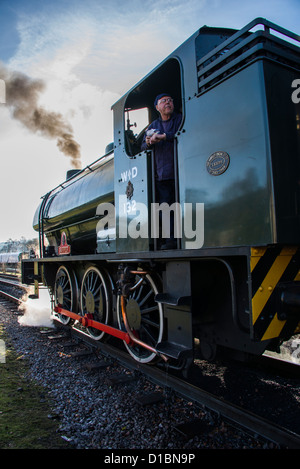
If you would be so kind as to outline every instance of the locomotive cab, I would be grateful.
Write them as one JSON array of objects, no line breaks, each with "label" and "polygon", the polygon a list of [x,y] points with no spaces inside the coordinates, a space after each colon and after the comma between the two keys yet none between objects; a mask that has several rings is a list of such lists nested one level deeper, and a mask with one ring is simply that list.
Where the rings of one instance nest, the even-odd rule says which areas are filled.
[{"label": "locomotive cab", "polygon": [[[116,209],[116,221],[117,231],[122,235],[117,238],[117,251],[147,251],[155,249],[157,238],[153,237],[153,219],[151,211],[151,204],[155,202],[155,185],[153,155],[153,151],[142,151],[141,146],[145,131],[149,124],[159,116],[154,106],[154,98],[164,89],[174,98],[175,111],[183,114],[182,67],[178,57],[171,57],[156,69],[113,106],[114,113],[115,149],[115,185]],[[178,179],[176,183],[177,188],[176,193],[178,202]],[[176,139],[174,143],[176,149],[177,145]]]},{"label": "locomotive cab", "polygon": [[[156,119],[159,115],[154,106],[154,98],[162,92],[168,92],[174,101],[174,111],[182,115],[182,120],[174,141],[175,195],[176,205],[165,215],[170,216],[170,211],[174,211],[177,240],[177,248],[198,248],[202,247],[204,235],[204,226],[200,228],[199,233],[202,243],[197,240],[197,230],[193,231],[192,226],[196,226],[198,211],[203,226],[203,206],[197,209],[195,203],[191,210],[191,226],[184,227],[185,218],[184,203],[189,201],[185,194],[191,190],[187,186],[186,175],[183,167],[188,159],[191,145],[187,140],[192,140],[197,147],[197,132],[193,130],[188,136],[184,135],[187,130],[185,126],[187,112],[198,119],[189,103],[197,98],[198,84],[196,62],[235,33],[234,29],[220,28],[213,28],[204,26],[192,36],[141,81],[126,94],[113,106],[114,120],[115,166],[115,199],[120,202],[116,206],[116,231],[122,235],[117,238],[117,251],[146,251],[158,249],[157,221],[157,212],[152,210],[156,202],[155,187],[154,150],[141,151],[141,143],[147,126]],[[143,117],[139,125],[131,115],[137,115],[139,111],[143,112]]]}]

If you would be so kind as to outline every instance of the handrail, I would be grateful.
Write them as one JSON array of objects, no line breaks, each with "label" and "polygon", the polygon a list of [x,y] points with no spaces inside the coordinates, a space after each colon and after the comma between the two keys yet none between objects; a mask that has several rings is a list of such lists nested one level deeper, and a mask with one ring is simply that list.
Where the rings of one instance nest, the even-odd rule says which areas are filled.
[{"label": "handrail", "polygon": [[38,218],[39,234],[39,241],[40,257],[44,257],[44,211],[46,204],[47,201],[52,191],[49,191],[44,197],[43,195],[43,200],[40,206]]},{"label": "handrail", "polygon": [[197,61],[197,66],[207,61],[211,56],[215,55],[219,52],[224,49],[232,43],[258,25],[264,25],[265,32],[270,33],[270,29],[271,29],[296,41],[300,42],[300,36],[290,31],[275,24],[264,18],[258,17],[250,22],[250,23],[241,29],[231,36],[225,41],[211,51],[203,57]]}]

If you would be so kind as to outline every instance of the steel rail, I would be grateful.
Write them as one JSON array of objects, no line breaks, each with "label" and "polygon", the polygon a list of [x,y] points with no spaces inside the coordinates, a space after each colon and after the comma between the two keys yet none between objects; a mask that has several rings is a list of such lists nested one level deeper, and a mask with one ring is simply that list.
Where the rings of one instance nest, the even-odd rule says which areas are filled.
[{"label": "steel rail", "polygon": [[16,303],[20,305],[24,303],[24,301],[19,298],[12,296],[14,295],[9,294],[6,292],[2,290],[0,290],[0,296],[4,297],[5,298],[14,303]]},{"label": "steel rail", "polygon": [[[26,291],[28,291],[28,286],[23,284],[19,282],[13,281],[15,280],[4,278],[0,273],[0,285],[1,283],[5,289],[4,285],[8,287],[15,288],[19,290]],[[0,289],[0,296],[4,297],[8,300],[14,303],[16,303],[20,305],[24,303],[24,301],[20,298],[13,295],[2,289]]]},{"label": "steel rail", "polygon": [[15,280],[20,281],[21,275],[19,274],[12,274],[5,272],[0,272],[0,277],[1,281],[3,279],[8,279],[13,281]]},{"label": "steel rail", "polygon": [[16,281],[7,279],[6,278],[2,278],[0,274],[0,283],[3,284],[13,287],[23,290],[28,290],[28,286]]},{"label": "steel rail", "polygon": [[228,419],[229,421],[266,439],[282,447],[290,449],[300,449],[300,436],[289,430],[281,427],[278,425],[233,404],[223,400],[206,391],[189,384],[184,381],[177,378],[168,377],[167,382],[183,397],[194,401],[220,414],[224,419]]},{"label": "steel rail", "polygon": [[258,435],[264,439],[276,444],[283,448],[294,449],[300,449],[300,435],[297,434],[274,423],[226,401],[177,377],[170,375],[166,369],[162,370],[155,367],[133,361],[131,357],[124,351],[120,350],[106,343],[95,343],[92,338],[78,329],[70,328],[72,335],[85,341],[90,346],[98,347],[104,355],[116,359],[124,366],[132,370],[137,370],[154,383],[166,388],[169,388],[186,400],[190,400],[222,416],[223,418],[234,426]]}]

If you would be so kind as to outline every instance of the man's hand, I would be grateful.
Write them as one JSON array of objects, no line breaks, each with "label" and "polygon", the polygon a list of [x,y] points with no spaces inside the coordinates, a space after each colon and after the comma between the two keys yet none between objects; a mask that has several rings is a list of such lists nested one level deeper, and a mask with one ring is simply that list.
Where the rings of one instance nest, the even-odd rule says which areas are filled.
[{"label": "man's hand", "polygon": [[[165,133],[163,134],[158,134],[157,133],[153,134],[150,138],[150,144],[154,144],[166,139],[166,135]],[[147,142],[147,137],[146,140]]]}]

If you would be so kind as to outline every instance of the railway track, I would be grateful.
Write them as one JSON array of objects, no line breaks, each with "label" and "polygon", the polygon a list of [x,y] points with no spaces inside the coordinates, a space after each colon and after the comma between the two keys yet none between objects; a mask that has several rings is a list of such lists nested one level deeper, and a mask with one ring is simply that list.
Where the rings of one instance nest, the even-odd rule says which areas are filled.
[{"label": "railway track", "polygon": [[16,276],[9,276],[4,274],[0,274],[0,296],[16,304],[20,305],[25,302],[23,301],[22,296],[27,294],[30,290],[28,286],[21,284],[19,278]]},{"label": "railway track", "polygon": [[183,398],[196,403],[216,413],[234,426],[237,426],[253,434],[255,434],[284,448],[295,449],[300,449],[300,436],[276,424],[222,399],[184,380],[156,367],[145,365],[132,361],[126,353],[108,344],[102,343],[95,344],[88,335],[78,331],[74,328],[69,328],[72,337],[80,339],[86,343],[88,347],[97,347],[105,356],[113,358],[117,360],[125,367],[131,370],[138,370],[151,381],[161,386],[171,389]]},{"label": "railway track", "polygon": [[22,304],[24,302],[21,299],[14,296],[2,290],[0,290],[0,296],[18,305]]},{"label": "railway track", "polygon": [[[103,355],[116,360],[126,369],[138,371],[144,375],[147,379],[158,385],[171,390],[184,399],[191,401],[215,413],[231,425],[239,428],[253,435],[257,435],[263,439],[273,443],[281,448],[300,449],[300,436],[289,429],[284,428],[279,425],[213,394],[202,388],[194,385],[181,377],[175,376],[170,370],[142,364],[132,360],[126,352],[111,344],[95,341],[87,334],[75,327],[68,327],[67,329],[70,334],[71,338],[84,343],[88,349],[97,349]],[[23,301],[18,297],[1,290],[0,295],[6,298],[7,301],[20,305]],[[66,331],[66,326],[62,326],[58,321],[54,321],[57,332]],[[288,366],[298,371],[295,364],[294,368],[290,362]],[[266,360],[271,360],[274,364],[274,359],[270,357],[265,357]],[[19,284],[15,284],[15,288],[19,287]],[[195,426],[195,421],[190,424]],[[280,363],[281,367],[284,363]]]}]

